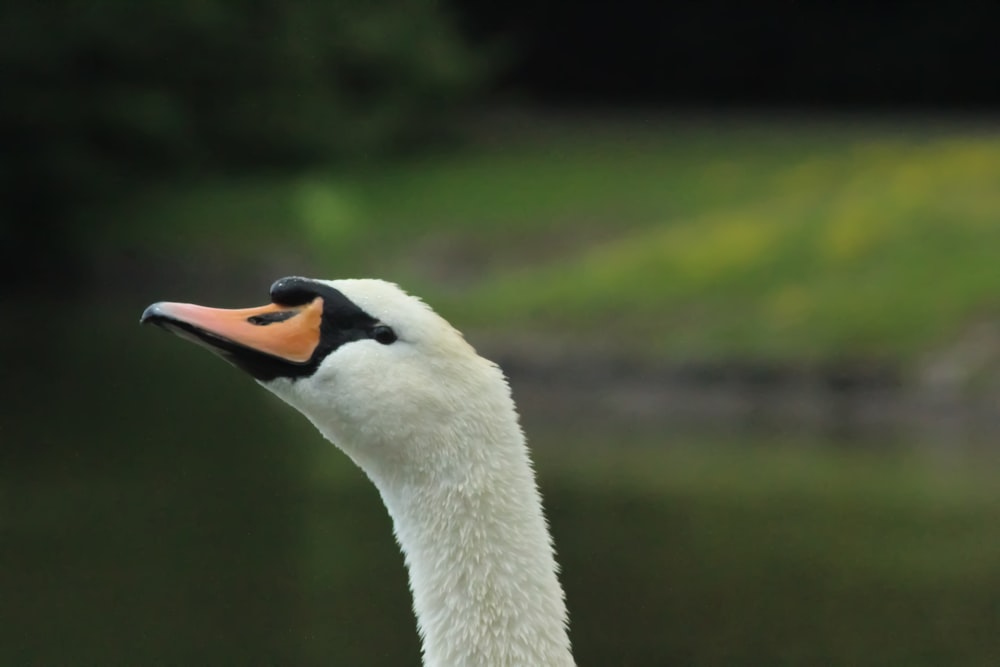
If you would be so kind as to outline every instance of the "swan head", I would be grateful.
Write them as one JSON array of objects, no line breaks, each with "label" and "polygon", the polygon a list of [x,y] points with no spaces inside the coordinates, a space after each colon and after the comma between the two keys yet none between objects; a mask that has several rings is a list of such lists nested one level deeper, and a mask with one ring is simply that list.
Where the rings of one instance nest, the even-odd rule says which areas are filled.
[{"label": "swan head", "polygon": [[142,323],[152,323],[204,347],[253,376],[259,383],[304,414],[329,438],[371,474],[390,469],[395,476],[402,471],[435,465],[436,449],[444,449],[458,441],[441,436],[451,423],[469,421],[462,409],[484,411],[483,401],[493,401],[493,411],[505,412],[510,393],[499,369],[476,354],[460,333],[422,301],[391,283],[375,279],[319,280],[291,276],[276,281],[270,288],[271,304],[257,308],[230,310],[187,304],[162,302],[151,305],[142,315]]},{"label": "swan head", "polygon": [[211,350],[242,370],[307,417],[365,471],[379,489],[406,558],[427,665],[466,664],[573,665],[566,629],[566,610],[530,461],[507,383],[498,367],[479,356],[455,329],[423,303],[392,284],[377,280],[316,280],[294,277],[277,281],[270,289],[271,304],[257,308],[226,310],[180,303],[158,303],[148,307],[141,318]]}]

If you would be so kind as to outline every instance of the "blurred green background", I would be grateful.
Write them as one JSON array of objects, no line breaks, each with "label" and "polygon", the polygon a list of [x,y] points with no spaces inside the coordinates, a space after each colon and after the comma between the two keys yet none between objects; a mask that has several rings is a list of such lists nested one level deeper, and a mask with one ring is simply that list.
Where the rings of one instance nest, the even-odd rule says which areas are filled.
[{"label": "blurred green background", "polygon": [[[580,665],[1000,665],[1000,137],[992,108],[914,108],[905,85],[892,108],[838,82],[871,80],[867,62],[834,49],[806,91],[829,79],[831,95],[811,110],[762,93],[774,69],[738,70],[754,59],[722,17],[705,24],[701,49],[729,54],[677,72],[652,59],[632,73],[623,14],[594,16],[591,39],[618,35],[605,64],[635,85],[625,95],[601,69],[564,71],[590,95],[547,98],[538,83],[586,34],[558,32],[563,16],[549,5],[528,29],[511,27],[531,6],[514,2],[505,21],[483,3],[445,4],[430,0],[132,3],[63,1],[6,3],[0,12],[2,217],[0,221],[0,358],[5,380],[0,402],[0,663],[7,665],[418,665],[419,648],[402,561],[377,494],[360,471],[296,414],[229,367],[177,339],[137,328],[143,307],[161,299],[237,307],[262,304],[272,280],[286,275],[387,277],[425,298],[507,371],[531,442],[562,569]],[[979,53],[952,9],[938,33]],[[883,63],[884,84],[907,80],[902,59]],[[718,93],[715,66],[747,84]],[[899,40],[903,54],[948,42],[912,40]],[[634,35],[649,33],[654,17],[636,15]]]}]

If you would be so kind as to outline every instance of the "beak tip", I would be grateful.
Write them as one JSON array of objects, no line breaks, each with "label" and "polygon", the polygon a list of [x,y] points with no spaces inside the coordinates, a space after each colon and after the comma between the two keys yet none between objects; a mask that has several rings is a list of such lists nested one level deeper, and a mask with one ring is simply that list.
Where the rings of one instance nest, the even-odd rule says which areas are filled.
[{"label": "beak tip", "polygon": [[162,302],[158,302],[151,305],[144,310],[140,318],[140,324],[145,324],[154,322],[158,319],[162,319],[165,315],[162,309]]}]

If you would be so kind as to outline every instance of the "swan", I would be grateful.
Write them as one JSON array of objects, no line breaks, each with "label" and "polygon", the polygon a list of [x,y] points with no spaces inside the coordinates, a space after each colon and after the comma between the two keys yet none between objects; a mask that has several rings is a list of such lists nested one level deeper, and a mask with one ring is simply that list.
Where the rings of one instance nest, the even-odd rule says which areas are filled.
[{"label": "swan", "polygon": [[569,666],[574,664],[568,634],[568,617],[551,539],[527,448],[507,381],[498,366],[478,355],[460,333],[422,301],[391,283],[374,279],[318,280],[291,276],[277,281],[270,288],[271,305],[231,311],[181,303],[158,302],[148,307],[140,318],[211,350],[244,371],[305,416],[364,471],[376,487],[392,519],[395,536],[404,556],[422,650],[424,666]]}]

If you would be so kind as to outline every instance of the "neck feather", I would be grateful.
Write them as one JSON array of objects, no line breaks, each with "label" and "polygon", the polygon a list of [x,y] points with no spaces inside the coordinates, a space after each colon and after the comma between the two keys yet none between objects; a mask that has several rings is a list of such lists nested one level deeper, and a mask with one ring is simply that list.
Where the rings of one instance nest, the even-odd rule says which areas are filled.
[{"label": "neck feather", "polygon": [[426,667],[543,665],[555,667],[573,666],[567,630],[567,614],[551,541],[529,457],[509,393],[502,410],[476,411],[474,420],[460,416],[435,423],[433,430],[408,434],[407,450],[428,453],[422,464],[401,468],[357,459],[375,483],[392,518],[396,537],[405,556]]}]

